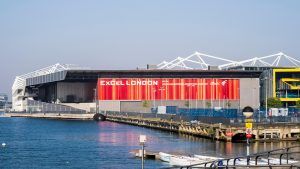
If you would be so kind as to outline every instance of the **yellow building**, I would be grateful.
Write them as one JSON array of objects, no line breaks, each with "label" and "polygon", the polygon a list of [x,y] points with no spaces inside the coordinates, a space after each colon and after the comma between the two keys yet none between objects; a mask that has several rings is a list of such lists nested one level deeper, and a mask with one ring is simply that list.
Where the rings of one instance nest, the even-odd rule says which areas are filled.
[{"label": "yellow building", "polygon": [[292,106],[294,105],[296,101],[300,100],[300,67],[296,68],[277,69],[273,69],[273,93],[272,91],[273,97],[279,98],[282,102],[287,103],[287,105]]}]

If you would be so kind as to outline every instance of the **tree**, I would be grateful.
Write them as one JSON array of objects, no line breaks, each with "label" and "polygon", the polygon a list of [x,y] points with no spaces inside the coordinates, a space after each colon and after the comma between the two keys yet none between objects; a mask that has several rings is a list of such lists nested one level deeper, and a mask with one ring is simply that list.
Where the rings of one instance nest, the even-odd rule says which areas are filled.
[{"label": "tree", "polygon": [[188,101],[186,101],[184,105],[187,107],[190,107],[190,102]]},{"label": "tree", "polygon": [[211,102],[206,102],[206,105],[209,109],[211,106]]},{"label": "tree", "polygon": [[148,106],[149,108],[149,102],[145,100],[146,101],[143,101],[142,105],[145,109],[145,113]]},{"label": "tree", "polygon": [[300,100],[296,101],[296,104],[295,105],[297,109],[300,109]]},{"label": "tree", "polygon": [[232,102],[228,101],[227,100],[226,105],[229,109],[231,107],[231,103]]},{"label": "tree", "polygon": [[267,101],[267,106],[270,108],[279,108],[283,106],[283,105],[279,98],[277,98],[271,97],[273,98],[269,98],[267,99],[268,103]]},{"label": "tree", "polygon": [[149,108],[149,102],[145,100],[144,102],[143,100],[143,107],[147,108],[148,106]]}]

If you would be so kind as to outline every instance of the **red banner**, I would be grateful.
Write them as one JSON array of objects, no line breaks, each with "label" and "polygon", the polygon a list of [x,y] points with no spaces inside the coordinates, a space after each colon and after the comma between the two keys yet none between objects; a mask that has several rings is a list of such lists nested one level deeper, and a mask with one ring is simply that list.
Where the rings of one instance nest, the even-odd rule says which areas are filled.
[{"label": "red banner", "polygon": [[240,96],[239,91],[239,79],[223,79],[189,78],[98,78],[98,99],[101,100],[221,100],[225,99],[234,100],[238,100]]}]

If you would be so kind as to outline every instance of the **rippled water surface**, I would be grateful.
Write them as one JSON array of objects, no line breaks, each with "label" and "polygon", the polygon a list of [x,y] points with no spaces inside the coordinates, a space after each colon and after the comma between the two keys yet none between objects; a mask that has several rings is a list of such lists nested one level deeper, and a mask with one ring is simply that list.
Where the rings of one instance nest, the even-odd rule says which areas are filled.
[{"label": "rippled water surface", "polygon": [[[137,137],[141,134],[147,135],[147,150],[169,152],[187,154],[202,154],[218,156],[223,156],[245,155],[246,152],[245,143],[226,143],[184,135],[180,135],[151,129],[110,122],[78,121],[55,120],[22,118],[8,118],[0,117],[0,143],[6,143],[6,147],[0,147],[0,168],[98,168],[140,168],[141,164],[140,159],[135,158],[128,152],[140,148]],[[281,143],[257,143],[251,145],[251,154],[259,151],[263,151],[279,147],[295,145],[297,143],[289,142]],[[153,160],[146,160],[145,164],[146,168],[159,168],[164,166],[168,166],[168,164]]]}]

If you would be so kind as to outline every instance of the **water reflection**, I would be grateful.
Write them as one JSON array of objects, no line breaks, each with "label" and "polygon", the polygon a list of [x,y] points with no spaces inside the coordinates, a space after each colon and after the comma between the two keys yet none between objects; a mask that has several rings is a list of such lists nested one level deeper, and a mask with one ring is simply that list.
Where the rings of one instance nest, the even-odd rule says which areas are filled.
[{"label": "water reflection", "polygon": [[100,122],[102,123],[98,123],[99,128],[100,132],[98,134],[98,141],[102,143],[109,143],[114,146],[122,146],[120,145],[127,146],[136,146],[138,139],[137,139],[139,135],[137,133],[129,131],[127,129],[124,125],[116,123],[104,122]]},{"label": "water reflection", "polygon": [[[100,132],[99,133],[99,142],[104,143],[109,143],[115,146],[124,146],[137,147],[139,146],[138,139],[140,134],[144,134],[147,135],[147,149],[153,151],[159,151],[177,154],[181,154],[190,155],[195,154],[208,155],[222,157],[229,157],[246,155],[246,143],[234,143],[228,142],[216,141],[209,139],[197,137],[185,134],[180,134],[139,127],[122,124],[107,122],[99,123]],[[251,154],[284,147],[296,145],[300,145],[300,143],[292,142],[273,142],[269,143],[265,142],[256,142],[252,143],[251,142],[250,151]]]}]

